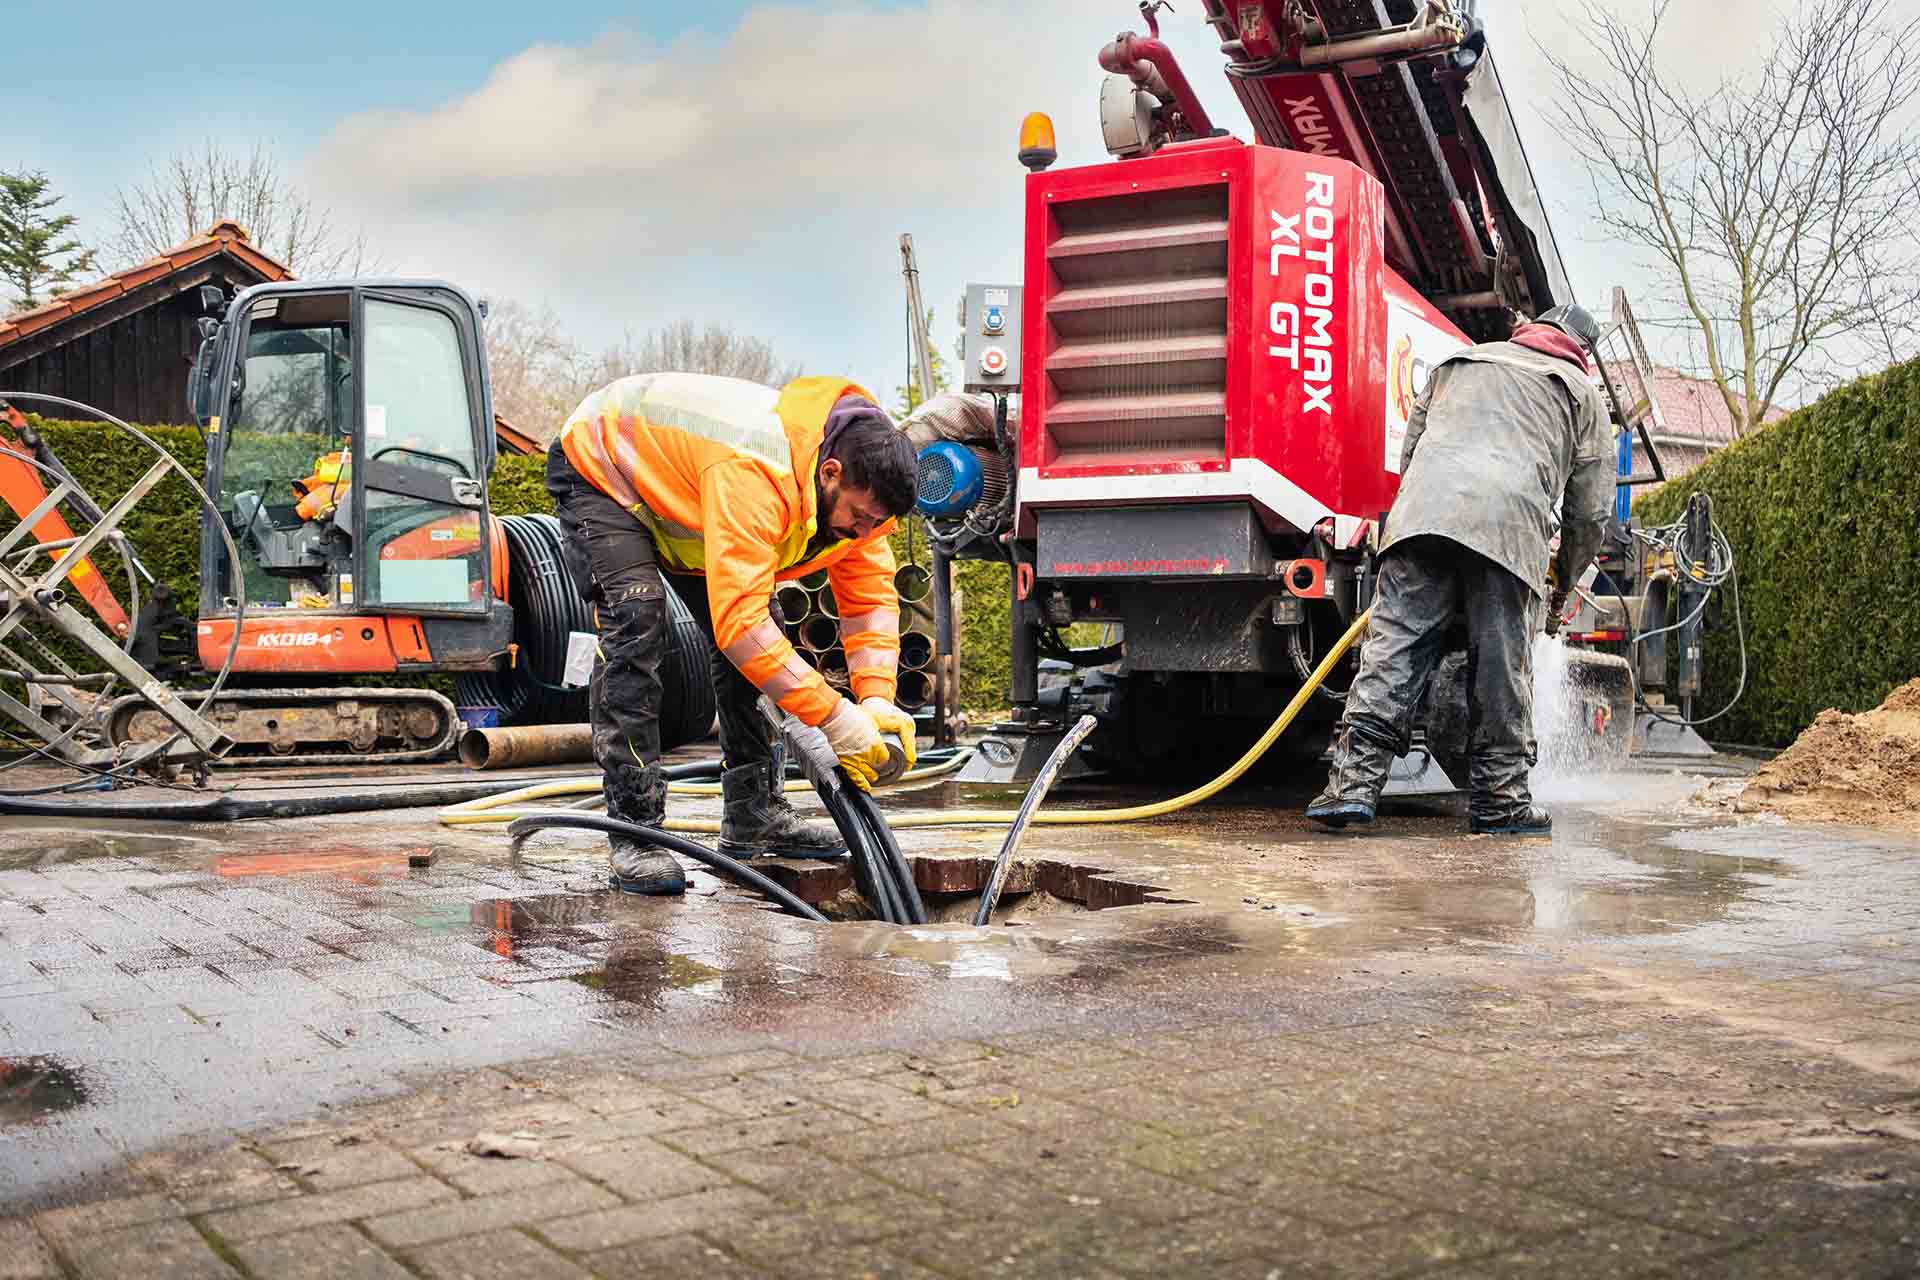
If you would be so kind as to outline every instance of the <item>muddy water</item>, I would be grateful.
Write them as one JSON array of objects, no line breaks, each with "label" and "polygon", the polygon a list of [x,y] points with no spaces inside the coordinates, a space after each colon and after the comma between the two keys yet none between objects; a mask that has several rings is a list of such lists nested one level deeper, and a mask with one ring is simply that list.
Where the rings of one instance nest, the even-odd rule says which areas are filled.
[{"label": "muddy water", "polygon": [[[54,1059],[85,1086],[55,1109],[56,1077],[34,1078],[0,1145],[0,1163],[33,1186],[182,1134],[281,1121],[316,1105],[398,1087],[408,1074],[646,1041],[696,1051],[750,1037],[796,1048],[890,1035],[966,1036],[1083,1007],[1182,1003],[1232,982],[1250,991],[1363,957],[1485,947],[1554,953],[1580,948],[1721,947],[1769,930],[1805,941],[1854,924],[1844,876],[1907,874],[1885,841],[1720,820],[1681,809],[1696,776],[1642,771],[1593,782],[1592,796],[1559,804],[1551,841],[1472,839],[1448,807],[1391,810],[1368,835],[1318,834],[1298,814],[1312,786],[1239,792],[1175,818],[1130,827],[1037,827],[1023,851],[1152,885],[1191,904],[1027,914],[1020,924],[978,930],[962,922],[909,930],[871,923],[821,927],[783,916],[700,869],[685,900],[632,899],[606,891],[604,843],[580,832],[541,835],[513,854],[498,833],[437,829],[428,811],[227,827],[5,825],[0,838],[0,1059]],[[902,830],[909,855],[992,856],[1003,835],[993,830]],[[1064,789],[1063,808],[1155,800],[1166,788]],[[983,800],[951,786],[888,802],[896,811]],[[408,870],[404,852],[426,842],[444,848],[433,869]],[[675,801],[675,812],[712,817],[717,803]],[[1875,881],[1878,894],[1920,890]]]}]

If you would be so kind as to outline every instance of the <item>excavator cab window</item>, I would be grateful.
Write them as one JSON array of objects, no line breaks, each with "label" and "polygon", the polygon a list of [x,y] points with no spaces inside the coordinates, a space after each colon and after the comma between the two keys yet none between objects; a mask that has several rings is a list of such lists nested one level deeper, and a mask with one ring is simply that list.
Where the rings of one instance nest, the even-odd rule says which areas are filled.
[{"label": "excavator cab window", "polygon": [[437,610],[483,608],[486,602],[486,566],[482,535],[484,469],[470,367],[474,358],[455,310],[432,300],[370,293],[363,298],[364,437],[359,443],[365,469],[364,554],[367,603]]},{"label": "excavator cab window", "polygon": [[460,297],[443,288],[397,285],[268,293],[247,304],[238,326],[227,422],[219,434],[218,502],[240,552],[239,580],[216,539],[209,547],[214,603],[232,598],[242,579],[250,607],[361,610],[388,607],[423,613],[479,612],[491,604],[488,552],[483,540],[488,433],[480,431],[483,397],[476,320]]},{"label": "excavator cab window", "polygon": [[[340,604],[340,574],[351,584],[351,540],[313,516],[319,509],[335,510],[351,486],[345,465],[353,415],[351,294],[340,293],[262,297],[248,309],[228,420],[218,440],[222,449],[218,502],[239,549],[247,599],[258,606],[325,607]],[[217,596],[235,596],[234,568],[217,553]]]}]

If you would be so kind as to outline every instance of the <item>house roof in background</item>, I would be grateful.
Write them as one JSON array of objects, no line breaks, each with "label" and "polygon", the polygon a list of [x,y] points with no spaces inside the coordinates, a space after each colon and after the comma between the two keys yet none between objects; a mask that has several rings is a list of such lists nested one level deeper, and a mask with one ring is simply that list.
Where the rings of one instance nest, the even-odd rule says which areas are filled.
[{"label": "house roof in background", "polygon": [[285,266],[252,246],[246,230],[233,220],[221,220],[205,233],[194,237],[156,257],[75,290],[38,307],[9,315],[0,321],[0,348],[56,327],[108,303],[224,254],[262,281],[291,280],[292,274]]}]

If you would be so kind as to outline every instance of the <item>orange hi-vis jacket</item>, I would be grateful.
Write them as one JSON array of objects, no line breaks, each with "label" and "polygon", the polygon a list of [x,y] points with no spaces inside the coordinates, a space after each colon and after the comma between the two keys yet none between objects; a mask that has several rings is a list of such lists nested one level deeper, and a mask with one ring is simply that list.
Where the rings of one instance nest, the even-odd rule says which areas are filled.
[{"label": "orange hi-vis jacket", "polygon": [[582,476],[629,510],[650,530],[665,568],[705,575],[716,645],[739,670],[783,709],[814,726],[831,715],[840,697],[814,669],[801,660],[769,613],[774,584],[825,569],[838,609],[854,698],[895,697],[899,615],[888,521],[863,540],[834,542],[809,559],[802,559],[817,530],[815,474],[827,417],[842,396],[874,397],[857,385],[835,377],[801,377],[779,391],[739,379],[667,371],[624,377],[590,394],[570,416],[560,438],[567,458]]}]

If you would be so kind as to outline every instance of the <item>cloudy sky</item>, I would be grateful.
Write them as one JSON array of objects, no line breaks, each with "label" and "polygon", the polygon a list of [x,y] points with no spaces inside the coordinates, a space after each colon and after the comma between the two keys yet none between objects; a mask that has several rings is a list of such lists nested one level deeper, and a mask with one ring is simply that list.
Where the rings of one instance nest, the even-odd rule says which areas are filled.
[{"label": "cloudy sky", "polygon": [[[964,282],[1019,279],[1021,169],[1013,158],[1020,115],[1044,109],[1057,121],[1062,165],[1099,161],[1096,50],[1118,30],[1141,26],[1131,0],[842,0],[778,3],[725,1],[484,5],[433,0],[331,0],[325,5],[188,6],[97,0],[10,0],[9,45],[33,52],[0,81],[1,167],[45,169],[87,232],[108,233],[114,189],[170,153],[216,139],[242,149],[263,141],[339,221],[363,227],[372,251],[396,271],[447,277],[480,294],[551,307],[573,334],[593,346],[681,318],[720,322],[768,339],[782,358],[816,371],[848,373],[890,396],[907,363],[897,235],[913,232],[942,347],[951,344],[954,305]],[[1640,282],[1618,250],[1594,239],[1583,170],[1543,125],[1538,106],[1555,92],[1535,41],[1557,49],[1571,41],[1570,5],[1558,0],[1483,0],[1481,8],[1577,289],[1598,310],[1612,284]],[[1700,75],[1716,74],[1756,49],[1775,5],[1748,0],[1675,0],[1673,48]],[[1187,0],[1162,25],[1216,123],[1250,137],[1197,0]]]}]

